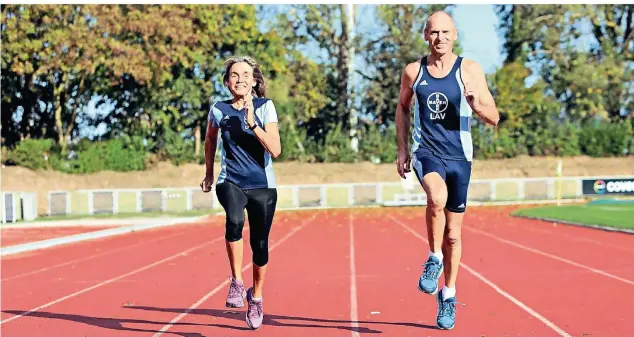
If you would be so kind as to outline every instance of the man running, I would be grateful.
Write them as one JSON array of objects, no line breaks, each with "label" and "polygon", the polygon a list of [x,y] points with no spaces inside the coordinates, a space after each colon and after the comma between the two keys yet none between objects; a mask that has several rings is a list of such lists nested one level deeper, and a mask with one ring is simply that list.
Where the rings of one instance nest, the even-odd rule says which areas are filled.
[{"label": "man running", "polygon": [[[429,43],[430,55],[407,65],[402,74],[399,99],[396,111],[396,122],[398,147],[397,172],[405,180],[405,173],[410,171],[410,161],[427,196],[426,223],[430,250],[418,283],[419,290],[428,294],[435,294],[438,307],[436,322],[440,329],[451,329],[455,326],[456,282],[461,256],[461,226],[467,205],[467,198],[472,166],[473,151],[470,120],[473,110],[489,124],[496,126],[499,120],[499,114],[487,84],[483,69],[474,61],[453,54],[453,44],[457,37],[457,30],[451,17],[446,12],[436,12],[429,17],[424,32],[425,40]],[[410,109],[414,97],[414,114],[413,145],[410,154],[407,134],[410,128]],[[445,286],[439,291],[438,280],[444,269]]]}]

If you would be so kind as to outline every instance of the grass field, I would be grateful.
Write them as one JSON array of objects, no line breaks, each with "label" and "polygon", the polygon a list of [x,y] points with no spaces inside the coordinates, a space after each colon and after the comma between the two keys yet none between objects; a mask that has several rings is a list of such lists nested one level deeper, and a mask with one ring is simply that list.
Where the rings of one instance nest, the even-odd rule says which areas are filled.
[{"label": "grass field", "polygon": [[598,204],[568,205],[560,206],[547,206],[532,208],[527,208],[514,211],[512,214],[518,216],[532,217],[565,222],[569,222],[587,225],[594,225],[630,229],[634,230],[634,203],[607,204]]}]

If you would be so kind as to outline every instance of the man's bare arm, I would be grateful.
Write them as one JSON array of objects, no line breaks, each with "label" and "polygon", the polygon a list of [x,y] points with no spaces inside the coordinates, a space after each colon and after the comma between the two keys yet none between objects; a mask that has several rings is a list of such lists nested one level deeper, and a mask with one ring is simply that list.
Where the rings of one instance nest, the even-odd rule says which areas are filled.
[{"label": "man's bare arm", "polygon": [[469,91],[469,87],[475,91],[474,99],[478,102],[470,102],[472,109],[489,124],[495,126],[499,123],[499,113],[494,99],[488,87],[484,71],[480,65],[473,61],[465,62],[465,91]]},{"label": "man's bare arm", "polygon": [[405,178],[405,173],[410,172],[410,163],[411,159],[409,153],[408,135],[410,127],[410,110],[412,97],[414,93],[412,87],[415,77],[417,76],[420,65],[419,63],[410,63],[405,68],[402,74],[400,87],[399,98],[396,110],[395,117],[397,144],[397,171],[402,178]]},{"label": "man's bare arm", "polygon": [[411,102],[414,92],[413,94],[412,86],[416,76],[417,76],[420,65],[419,63],[409,63],[402,73],[400,86],[399,99],[396,110],[395,119],[397,138],[397,142],[398,150],[408,151],[409,144],[408,139],[409,139],[408,135],[410,127],[410,114]]}]

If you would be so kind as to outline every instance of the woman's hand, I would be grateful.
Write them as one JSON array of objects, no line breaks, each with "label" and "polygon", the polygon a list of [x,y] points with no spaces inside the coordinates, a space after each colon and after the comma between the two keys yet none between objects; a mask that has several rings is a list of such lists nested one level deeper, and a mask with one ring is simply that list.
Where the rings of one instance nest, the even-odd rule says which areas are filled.
[{"label": "woman's hand", "polygon": [[253,103],[253,97],[250,93],[245,99],[244,107],[246,111],[246,123],[248,128],[252,127],[256,124],[255,119]]},{"label": "woman's hand", "polygon": [[206,175],[202,182],[201,182],[200,186],[203,192],[206,193],[210,192],[213,188],[214,186],[213,175]]}]

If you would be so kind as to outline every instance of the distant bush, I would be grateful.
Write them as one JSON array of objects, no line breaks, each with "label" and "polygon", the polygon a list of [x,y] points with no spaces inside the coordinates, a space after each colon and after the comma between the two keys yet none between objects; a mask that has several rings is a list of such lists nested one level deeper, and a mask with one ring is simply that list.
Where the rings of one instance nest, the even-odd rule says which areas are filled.
[{"label": "distant bush", "polygon": [[579,144],[579,128],[571,123],[567,122],[559,124],[547,124],[543,127],[537,127],[533,130],[526,130],[526,145],[528,149],[528,154],[534,156],[574,156],[582,154]]},{"label": "distant bush", "polygon": [[329,129],[325,136],[323,142],[316,143],[312,142],[309,146],[309,151],[315,154],[316,162],[331,162],[352,163],[356,161],[361,161],[359,155],[353,151],[350,142],[350,138],[348,132],[342,129],[341,125],[337,125],[334,129]]},{"label": "distant bush", "polygon": [[107,170],[116,171],[139,171],[145,169],[145,163],[146,153],[141,143],[132,141],[125,141],[121,138],[118,138],[106,141],[88,142],[90,141],[81,142],[76,146],[68,151],[68,155],[63,157],[59,152],[51,157],[51,164],[54,169],[68,173],[90,173]]},{"label": "distant bush", "polygon": [[13,165],[17,165],[34,170],[39,170],[49,168],[49,160],[53,144],[52,140],[48,139],[25,139],[17,144],[15,148],[7,151],[5,164]]},{"label": "distant bush", "polygon": [[396,130],[394,125],[392,125],[383,129],[379,126],[373,124],[368,127],[361,130],[360,135],[359,149],[363,160],[369,161],[377,163],[395,162],[397,155],[397,147]]},{"label": "distant bush", "polygon": [[612,156],[621,156],[631,154],[631,150],[634,136],[632,125],[628,120],[609,123],[607,122],[590,122],[585,124],[581,130],[579,140],[580,146],[583,153],[593,157]]},{"label": "distant bush", "polygon": [[[511,158],[520,155],[543,156],[567,156],[586,155],[595,157],[612,156],[625,156],[634,154],[634,133],[631,120],[610,121],[594,120],[581,124],[550,118],[535,118],[514,129],[501,127],[496,129],[476,121],[472,128],[474,155],[475,159]],[[156,143],[148,144],[139,137],[121,137],[103,141],[82,140],[68,147],[64,155],[60,154],[59,147],[49,139],[25,139],[12,149],[2,148],[3,164],[18,165],[35,170],[50,168],[69,173],[91,173],[105,170],[118,171],[142,171],[153,161],[169,161],[176,165],[191,163],[204,164],[204,153],[195,156],[193,141],[174,132],[166,132]],[[359,127],[358,153],[352,150],[349,131],[344,130],[340,125],[326,131],[326,136],[318,141],[306,136],[306,131],[300,127],[293,128],[282,122],[280,128],[280,138],[282,146],[282,155],[274,161],[327,162],[337,162],[350,163],[362,161],[377,163],[394,163],[397,153],[396,132],[393,124],[387,127],[377,124],[366,124]],[[221,160],[217,152],[216,161]]]},{"label": "distant bush", "polygon": [[166,129],[163,136],[159,141],[158,158],[163,161],[169,161],[173,164],[178,166],[187,163],[198,162],[199,160],[195,154],[195,145],[193,140],[185,138],[176,132]]},{"label": "distant bush", "polygon": [[483,159],[498,158],[510,158],[523,154],[534,156],[569,156],[586,155],[595,157],[614,156],[623,156],[632,154],[634,133],[631,124],[627,121],[616,122],[600,121],[593,121],[580,125],[566,121],[556,123],[546,120],[541,121],[533,121],[516,130],[502,129],[495,131],[490,127],[481,125],[473,128],[472,133],[475,157]]}]

